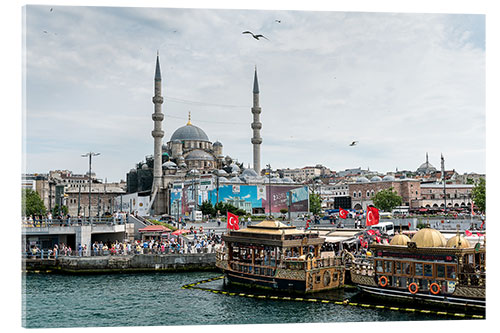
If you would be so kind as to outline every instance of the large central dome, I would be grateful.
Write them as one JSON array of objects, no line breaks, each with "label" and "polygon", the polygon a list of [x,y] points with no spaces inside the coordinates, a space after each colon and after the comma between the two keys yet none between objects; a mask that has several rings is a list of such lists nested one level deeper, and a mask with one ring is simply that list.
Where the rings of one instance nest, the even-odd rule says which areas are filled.
[{"label": "large central dome", "polygon": [[177,129],[172,135],[170,141],[178,140],[183,141],[188,140],[205,141],[209,141],[209,139],[205,132],[200,128],[189,123],[188,124],[184,126]]}]

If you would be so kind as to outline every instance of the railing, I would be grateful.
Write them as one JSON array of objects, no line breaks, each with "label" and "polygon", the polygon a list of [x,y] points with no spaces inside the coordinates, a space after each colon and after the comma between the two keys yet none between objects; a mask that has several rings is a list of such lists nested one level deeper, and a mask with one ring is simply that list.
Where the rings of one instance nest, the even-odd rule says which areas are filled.
[{"label": "railing", "polygon": [[121,218],[105,217],[80,218],[75,217],[69,217],[71,218],[55,219],[47,219],[47,218],[31,220],[25,219],[22,220],[22,227],[27,228],[34,228],[57,227],[73,226],[86,225],[118,225],[128,223],[128,217]]}]

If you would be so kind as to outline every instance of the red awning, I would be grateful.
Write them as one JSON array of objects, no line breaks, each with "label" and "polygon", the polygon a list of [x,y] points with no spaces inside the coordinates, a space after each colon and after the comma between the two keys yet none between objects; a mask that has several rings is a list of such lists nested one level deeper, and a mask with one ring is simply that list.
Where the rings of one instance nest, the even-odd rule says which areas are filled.
[{"label": "red awning", "polygon": [[139,229],[139,232],[163,232],[168,231],[171,230],[166,227],[161,225],[151,225],[144,228]]},{"label": "red awning", "polygon": [[425,208],[420,208],[419,211],[422,212],[426,212],[429,210]]}]

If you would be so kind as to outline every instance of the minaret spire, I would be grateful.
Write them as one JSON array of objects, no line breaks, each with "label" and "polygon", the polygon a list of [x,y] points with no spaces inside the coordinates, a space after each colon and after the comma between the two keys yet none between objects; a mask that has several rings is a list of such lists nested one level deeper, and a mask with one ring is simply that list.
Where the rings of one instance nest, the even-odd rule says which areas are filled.
[{"label": "minaret spire", "polygon": [[153,202],[157,191],[160,189],[162,181],[162,139],[164,135],[162,128],[162,122],[164,117],[162,110],[163,97],[161,95],[161,76],[159,58],[159,51],[157,51],[155,75],[154,78],[154,95],[152,99],[154,106],[154,112],[152,115],[152,119],[154,122],[154,128],[152,132],[152,135],[154,139],[154,156],[153,179],[152,190],[153,196],[152,200]]},{"label": "minaret spire", "polygon": [[188,120],[187,125],[192,125],[191,120],[191,113],[189,110],[188,115]]},{"label": "minaret spire", "polygon": [[257,69],[255,65],[254,81],[253,88],[253,106],[251,110],[253,117],[253,121],[251,125],[253,132],[253,136],[251,142],[253,145],[253,167],[254,171],[259,175],[261,170],[260,165],[260,146],[262,142],[262,139],[260,135],[260,131],[262,127],[262,123],[260,122],[260,118],[261,108],[259,104],[259,89],[257,75]]}]

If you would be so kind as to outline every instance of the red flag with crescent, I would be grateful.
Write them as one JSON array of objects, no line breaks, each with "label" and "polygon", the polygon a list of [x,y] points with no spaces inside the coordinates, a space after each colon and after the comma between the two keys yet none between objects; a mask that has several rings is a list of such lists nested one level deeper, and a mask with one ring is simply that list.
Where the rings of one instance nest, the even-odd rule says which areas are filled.
[{"label": "red flag with crescent", "polygon": [[339,207],[339,217],[343,219],[346,219],[348,215],[348,211],[343,209]]},{"label": "red flag with crescent", "polygon": [[372,206],[368,206],[367,208],[366,221],[366,225],[369,226],[375,225],[379,223],[379,213],[378,209]]},{"label": "red flag with crescent", "polygon": [[233,214],[228,211],[227,214],[227,228],[231,230],[239,230],[239,220],[238,216]]},{"label": "red flag with crescent", "polygon": [[465,230],[466,237],[467,236],[472,236],[472,232],[468,230]]},{"label": "red flag with crescent", "polygon": [[477,232],[477,236],[482,237],[484,236],[484,234]]}]

